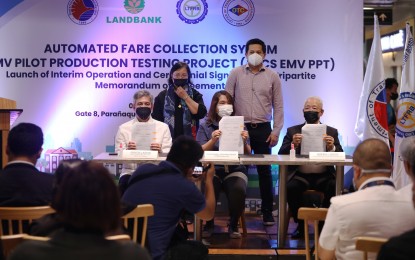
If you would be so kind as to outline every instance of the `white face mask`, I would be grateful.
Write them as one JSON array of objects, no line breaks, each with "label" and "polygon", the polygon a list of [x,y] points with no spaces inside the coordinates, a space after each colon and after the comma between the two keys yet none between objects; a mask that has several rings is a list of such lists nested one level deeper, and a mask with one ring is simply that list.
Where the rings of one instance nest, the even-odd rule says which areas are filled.
[{"label": "white face mask", "polygon": [[262,56],[256,53],[254,53],[248,56],[248,63],[252,65],[252,66],[256,66],[260,65],[263,61],[263,60]]},{"label": "white face mask", "polygon": [[218,114],[220,117],[229,116],[232,114],[233,110],[233,106],[230,104],[225,104],[223,105],[218,105]]}]

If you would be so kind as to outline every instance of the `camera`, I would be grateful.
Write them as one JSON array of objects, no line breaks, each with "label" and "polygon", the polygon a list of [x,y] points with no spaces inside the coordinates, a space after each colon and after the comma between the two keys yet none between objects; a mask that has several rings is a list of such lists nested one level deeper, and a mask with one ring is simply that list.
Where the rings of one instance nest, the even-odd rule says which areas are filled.
[{"label": "camera", "polygon": [[192,175],[195,178],[197,178],[200,177],[205,171],[206,173],[210,166],[210,164],[208,164],[204,166],[199,162],[197,166],[195,167],[194,168]]}]

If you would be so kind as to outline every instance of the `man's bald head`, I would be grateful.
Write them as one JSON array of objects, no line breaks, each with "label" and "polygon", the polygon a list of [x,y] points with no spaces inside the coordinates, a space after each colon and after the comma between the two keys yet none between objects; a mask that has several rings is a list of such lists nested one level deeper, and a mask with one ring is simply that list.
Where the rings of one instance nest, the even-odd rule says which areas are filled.
[{"label": "man's bald head", "polygon": [[365,140],[357,146],[353,155],[353,163],[361,168],[366,170],[385,169],[391,169],[391,156],[389,148],[384,141],[377,139],[372,138]]}]

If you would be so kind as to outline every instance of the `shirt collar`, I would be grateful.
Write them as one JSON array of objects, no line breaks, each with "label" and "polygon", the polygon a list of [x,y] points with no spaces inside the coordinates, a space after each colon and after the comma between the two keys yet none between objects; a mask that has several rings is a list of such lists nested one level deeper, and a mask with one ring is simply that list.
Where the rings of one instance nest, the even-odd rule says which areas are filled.
[{"label": "shirt collar", "polygon": [[[251,71],[251,70],[248,63],[245,65],[245,69]],[[260,71],[266,70],[265,69],[265,67],[263,63],[261,67],[259,70]]]},{"label": "shirt collar", "polygon": [[35,165],[27,161],[15,160],[17,161],[12,161],[7,163],[7,165],[18,164],[27,164],[32,166],[36,166]]},{"label": "shirt collar", "polygon": [[134,117],[134,122],[133,120],[134,125],[136,123],[150,123],[154,122],[154,120],[151,116],[150,114],[150,117],[148,121],[144,122],[142,122],[138,121],[137,117]]},{"label": "shirt collar", "polygon": [[391,179],[387,177],[372,177],[374,178],[370,178],[363,182],[360,186],[358,190],[361,190],[362,187],[365,187],[365,185],[371,182],[376,181],[384,180],[391,181]]}]

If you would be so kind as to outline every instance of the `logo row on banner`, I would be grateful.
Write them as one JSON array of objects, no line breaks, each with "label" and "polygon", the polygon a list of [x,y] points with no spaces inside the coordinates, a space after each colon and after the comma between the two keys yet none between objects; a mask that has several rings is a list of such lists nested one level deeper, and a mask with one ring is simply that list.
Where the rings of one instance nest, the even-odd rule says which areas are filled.
[{"label": "logo row on banner", "polygon": [[[255,11],[254,3],[250,0],[225,0],[222,7],[222,14],[225,21],[234,26],[243,26],[249,23],[252,19],[254,17]],[[129,16],[115,17],[106,17],[106,23],[162,23],[162,17],[158,16],[132,16],[140,13],[145,10],[146,4],[146,0],[118,0],[119,4],[124,7],[125,11],[131,15]],[[93,22],[99,13],[99,0],[69,0],[67,10],[69,18],[75,23],[81,25],[85,25]],[[179,0],[176,5],[176,12],[179,19],[188,24],[195,24],[203,21],[208,14],[208,3],[204,0]]]}]

